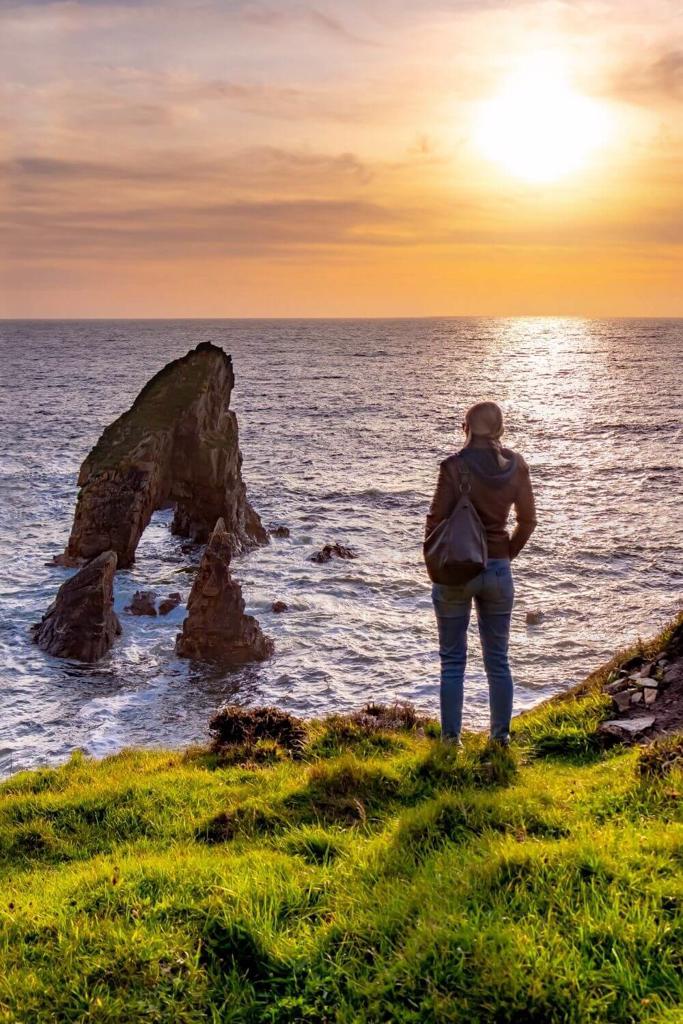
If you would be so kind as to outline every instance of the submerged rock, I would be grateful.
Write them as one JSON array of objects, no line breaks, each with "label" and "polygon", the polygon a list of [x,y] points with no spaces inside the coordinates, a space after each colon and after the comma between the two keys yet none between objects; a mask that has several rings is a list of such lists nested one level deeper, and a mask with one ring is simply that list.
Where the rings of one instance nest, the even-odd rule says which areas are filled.
[{"label": "submerged rock", "polygon": [[237,417],[229,408],[234,379],[231,358],[220,348],[204,342],[183,357],[168,364],[146,384],[128,411],[108,427],[81,466],[78,480],[80,491],[67,550],[55,560],[61,564],[73,565],[111,549],[117,553],[119,569],[131,566],[139,539],[155,510],[175,504],[172,532],[205,543],[218,517],[223,518],[232,553],[269,541],[267,532],[247,499],[241,472]]},{"label": "submerged rock", "polygon": [[290,535],[290,530],[287,526],[281,525],[273,527],[270,531],[271,535],[277,538],[288,538]]},{"label": "submerged rock", "polygon": [[120,622],[113,609],[113,581],[117,563],[117,557],[115,551],[107,551],[90,561],[60,587],[54,601],[39,623],[32,627],[32,637],[41,648],[54,656],[94,663],[109,650],[116,636],[121,633]]},{"label": "submerged rock", "polygon": [[192,586],[187,605],[187,615],[176,641],[176,653],[181,657],[236,664],[254,660],[263,660],[273,654],[273,642],[262,633],[257,619],[244,613],[245,607],[240,585],[231,575],[230,566],[232,548],[230,535],[223,520],[219,519],[210,538]]},{"label": "submerged rock", "polygon": [[182,595],[178,592],[173,592],[168,595],[168,597],[162,600],[159,605],[158,611],[160,615],[164,615],[168,614],[182,603]]},{"label": "submerged rock", "polygon": [[319,551],[315,553],[310,557],[310,561],[321,564],[328,562],[334,557],[342,559],[354,559],[358,557],[357,554],[347,547],[338,543],[327,544]]},{"label": "submerged rock", "polygon": [[272,603],[271,608],[272,612],[279,614],[288,611],[288,606],[285,602],[280,600],[277,600]]},{"label": "submerged rock", "polygon": [[544,619],[544,613],[540,610],[528,610],[526,613],[525,620],[527,625],[538,625],[542,623]]},{"label": "submerged rock", "polygon": [[156,593],[153,591],[136,591],[130,604],[123,609],[133,615],[140,616],[148,615],[156,617],[157,613],[156,606]]}]

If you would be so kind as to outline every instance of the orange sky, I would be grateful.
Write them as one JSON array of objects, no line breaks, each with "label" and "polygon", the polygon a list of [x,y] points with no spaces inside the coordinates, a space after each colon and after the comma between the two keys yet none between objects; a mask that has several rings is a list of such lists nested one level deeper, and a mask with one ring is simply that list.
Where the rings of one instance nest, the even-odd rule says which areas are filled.
[{"label": "orange sky", "polygon": [[[101,0],[22,2],[0,0],[0,195],[2,226],[0,257],[0,316],[383,316],[469,314],[683,315],[683,20],[679,3],[603,0],[536,2],[375,0],[123,2]],[[477,135],[484,105],[539,56],[563,68],[573,90],[599,108],[610,128],[581,167],[551,182],[522,180],[482,151]]]}]

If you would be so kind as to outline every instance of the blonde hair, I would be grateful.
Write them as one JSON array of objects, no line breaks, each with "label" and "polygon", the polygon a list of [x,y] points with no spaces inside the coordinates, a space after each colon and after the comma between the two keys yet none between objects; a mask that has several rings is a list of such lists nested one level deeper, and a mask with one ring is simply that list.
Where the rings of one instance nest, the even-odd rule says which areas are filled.
[{"label": "blonde hair", "polygon": [[485,441],[495,450],[500,467],[505,468],[508,464],[508,460],[502,455],[502,447],[500,439],[504,432],[504,422],[502,410],[494,401],[483,401],[475,404],[468,409],[465,415],[464,426],[467,433],[465,447],[469,447],[477,440]]}]

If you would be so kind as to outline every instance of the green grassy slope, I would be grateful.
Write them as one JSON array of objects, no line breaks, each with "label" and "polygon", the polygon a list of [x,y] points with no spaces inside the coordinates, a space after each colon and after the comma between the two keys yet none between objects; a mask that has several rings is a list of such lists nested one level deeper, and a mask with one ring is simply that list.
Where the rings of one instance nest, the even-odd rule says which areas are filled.
[{"label": "green grassy slope", "polygon": [[470,736],[460,754],[415,731],[372,732],[339,720],[311,724],[303,755],[295,759],[270,742],[223,759],[197,750],[183,754],[127,752],[98,763],[76,756],[64,768],[19,774],[0,787],[0,1022],[43,1022],[380,1022],[654,1022],[683,1021],[683,901],[680,744],[670,740],[644,762],[637,750],[601,750],[594,731],[608,707],[596,678],[585,694],[547,704],[519,719],[512,753],[490,750],[480,736]]}]

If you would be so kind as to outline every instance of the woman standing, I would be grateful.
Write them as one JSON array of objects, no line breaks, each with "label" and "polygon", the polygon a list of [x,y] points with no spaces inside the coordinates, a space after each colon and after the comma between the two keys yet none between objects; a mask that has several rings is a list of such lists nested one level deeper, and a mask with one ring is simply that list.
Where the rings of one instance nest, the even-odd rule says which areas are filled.
[{"label": "woman standing", "polygon": [[[473,599],[475,603],[485,670],[488,678],[492,741],[508,745],[513,696],[513,682],[508,659],[508,649],[514,590],[510,562],[520,553],[536,526],[535,506],[528,467],[522,456],[500,445],[504,427],[502,410],[494,402],[481,402],[468,409],[463,425],[466,441],[460,452],[445,459],[441,464],[436,488],[426,522],[425,537],[452,512],[464,488],[462,480],[466,477],[471,501],[485,529],[488,549],[488,562],[484,571],[467,583],[455,585],[433,584],[432,596],[438,625],[441,668],[440,701],[443,739],[458,743],[461,730],[464,678],[467,654],[467,634]],[[506,527],[509,512],[514,505],[517,524],[509,537]]]}]

